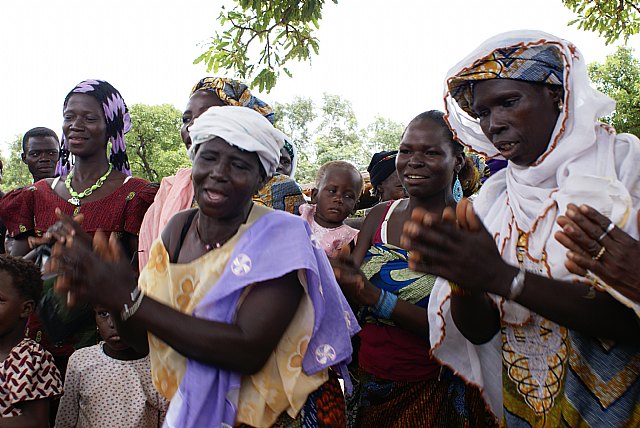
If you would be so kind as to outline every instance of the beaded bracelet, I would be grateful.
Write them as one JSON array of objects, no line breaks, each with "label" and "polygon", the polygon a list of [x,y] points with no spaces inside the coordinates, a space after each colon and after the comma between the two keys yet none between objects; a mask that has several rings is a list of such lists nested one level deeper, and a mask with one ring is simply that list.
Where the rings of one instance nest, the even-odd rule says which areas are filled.
[{"label": "beaded bracelet", "polygon": [[394,309],[397,303],[397,297],[395,294],[387,292],[386,290],[381,290],[381,298],[378,302],[372,309],[373,314],[378,318],[383,319],[390,319]]}]

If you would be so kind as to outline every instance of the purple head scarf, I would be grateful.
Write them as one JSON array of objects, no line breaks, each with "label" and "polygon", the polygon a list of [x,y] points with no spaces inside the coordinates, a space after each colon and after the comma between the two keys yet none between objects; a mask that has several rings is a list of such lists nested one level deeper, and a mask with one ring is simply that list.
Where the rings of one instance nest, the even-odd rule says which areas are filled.
[{"label": "purple head scarf", "polygon": [[[109,160],[113,167],[127,175],[131,175],[129,161],[126,152],[126,145],[124,136],[132,127],[130,115],[126,105],[120,93],[112,85],[105,81],[89,79],[81,82],[65,97],[63,108],[67,105],[69,98],[74,94],[79,93],[93,96],[102,106],[105,119],[107,136],[112,143],[111,152]],[[60,156],[56,171],[59,176],[67,174],[74,160],[70,158],[67,139],[63,132],[60,147]]]}]

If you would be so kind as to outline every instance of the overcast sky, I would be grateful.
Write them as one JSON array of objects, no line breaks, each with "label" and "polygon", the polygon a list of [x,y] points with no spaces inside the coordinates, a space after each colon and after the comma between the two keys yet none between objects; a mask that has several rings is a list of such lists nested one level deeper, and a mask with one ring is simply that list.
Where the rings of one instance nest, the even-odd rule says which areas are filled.
[{"label": "overcast sky", "polygon": [[[33,126],[48,126],[60,134],[63,98],[79,81],[89,78],[105,79],[119,89],[128,104],[140,103],[153,104],[170,103],[183,110],[192,84],[207,74],[203,65],[193,65],[193,61],[203,50],[202,44],[219,26],[216,20],[222,4],[220,0],[196,0],[143,2],[134,0],[89,1],[83,0],[47,1],[41,0],[22,0],[3,3],[0,19],[0,55],[1,61],[0,148]],[[361,126],[368,124],[377,114],[405,123],[422,111],[442,107],[443,80],[447,70],[488,37],[503,31],[519,29],[539,29],[570,40],[581,49],[588,62],[601,61],[616,49],[594,34],[565,26],[573,17],[560,0],[495,0],[488,2],[456,0],[435,1],[413,0],[341,0],[337,6],[327,0],[319,34],[321,53],[309,62],[292,64],[293,78],[282,78],[270,93],[258,95],[269,103],[290,101],[296,96],[308,96],[319,102],[323,92],[341,95],[352,102]],[[640,39],[635,35],[628,44],[640,53]]]}]

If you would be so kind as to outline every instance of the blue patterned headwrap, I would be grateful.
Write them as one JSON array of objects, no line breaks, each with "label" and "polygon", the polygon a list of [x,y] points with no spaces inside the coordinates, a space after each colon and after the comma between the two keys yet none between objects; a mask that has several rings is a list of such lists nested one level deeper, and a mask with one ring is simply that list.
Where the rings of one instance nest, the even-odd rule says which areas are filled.
[{"label": "blue patterned headwrap", "polygon": [[[112,145],[109,160],[113,167],[127,175],[131,175],[129,161],[126,152],[126,144],[124,136],[132,127],[130,115],[126,105],[121,95],[112,85],[105,81],[89,79],[79,83],[65,98],[63,108],[65,108],[71,96],[78,93],[89,95],[95,98],[102,106],[106,124],[106,134]],[[60,175],[66,175],[70,168],[70,154],[66,137],[63,132],[60,147],[60,158],[55,172]]]},{"label": "blue patterned headwrap", "polygon": [[476,117],[471,108],[472,101],[473,83],[477,81],[493,79],[510,79],[531,82],[537,82],[555,85],[563,85],[564,78],[563,73],[564,69],[562,55],[556,46],[544,44],[526,47],[520,45],[497,49],[489,55],[474,62],[472,66],[464,70],[449,80],[448,84],[450,93],[464,111],[474,117]]},{"label": "blue patterned headwrap", "polygon": [[207,90],[212,92],[218,96],[219,99],[227,105],[234,106],[241,106],[251,108],[267,118],[273,125],[274,121],[274,113],[272,108],[267,104],[258,98],[252,95],[249,89],[245,84],[235,80],[227,78],[213,77],[205,77],[198,82],[191,90],[191,95],[200,90]]}]

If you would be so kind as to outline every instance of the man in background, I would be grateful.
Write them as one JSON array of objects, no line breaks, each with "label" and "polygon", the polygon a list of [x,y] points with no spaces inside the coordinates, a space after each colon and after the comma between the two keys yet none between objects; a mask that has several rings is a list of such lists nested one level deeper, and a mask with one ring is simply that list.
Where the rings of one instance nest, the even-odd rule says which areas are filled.
[{"label": "man in background", "polygon": [[59,155],[59,141],[55,132],[49,128],[41,127],[36,127],[26,132],[23,137],[22,142],[22,152],[21,156],[22,160],[27,166],[34,182],[38,181],[45,178],[51,178],[55,176],[55,168]]}]

